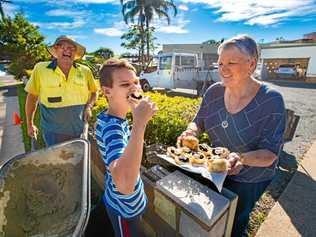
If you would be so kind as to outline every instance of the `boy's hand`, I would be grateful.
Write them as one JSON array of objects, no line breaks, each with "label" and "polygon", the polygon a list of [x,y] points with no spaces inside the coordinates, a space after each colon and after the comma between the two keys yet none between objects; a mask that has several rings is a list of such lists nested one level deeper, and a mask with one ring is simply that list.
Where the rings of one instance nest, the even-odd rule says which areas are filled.
[{"label": "boy's hand", "polygon": [[141,123],[143,123],[145,126],[152,117],[158,110],[158,109],[155,103],[151,101],[149,97],[145,97],[138,102],[140,103],[136,103],[134,100],[130,99],[129,100],[133,116],[133,120],[136,122]]}]

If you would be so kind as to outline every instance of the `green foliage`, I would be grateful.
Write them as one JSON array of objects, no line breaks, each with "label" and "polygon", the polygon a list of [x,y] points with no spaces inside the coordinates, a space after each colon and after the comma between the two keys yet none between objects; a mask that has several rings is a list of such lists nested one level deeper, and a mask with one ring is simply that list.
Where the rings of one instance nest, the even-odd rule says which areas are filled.
[{"label": "green foliage", "polygon": [[7,17],[5,21],[0,21],[0,52],[12,61],[8,68],[9,72],[19,78],[26,74],[25,69],[32,69],[35,64],[39,61],[47,60],[49,56],[44,43],[44,37],[40,33],[36,27],[27,21],[25,17],[21,14],[17,14],[13,19]]},{"label": "green foliage", "polygon": [[[22,130],[23,140],[25,148],[26,153],[27,152],[31,150],[31,139],[27,134],[27,128],[25,110],[25,103],[27,94],[24,90],[24,85],[19,85],[17,89],[18,95],[19,104],[20,112],[20,116],[23,122],[21,125]],[[46,146],[42,138],[42,135],[40,127],[40,119],[39,108],[36,112],[34,120],[35,125],[39,128],[39,132],[37,144],[39,148]]]},{"label": "green foliage", "polygon": [[[145,138],[146,144],[158,144],[175,145],[176,139],[186,128],[189,122],[191,122],[196,113],[201,102],[201,99],[193,99],[176,96],[177,97],[170,97],[166,95],[155,92],[149,92],[144,94],[148,96],[158,105],[159,110],[152,119],[151,119],[146,128]],[[93,109],[93,120],[95,121],[96,115],[107,107],[107,103],[105,97],[100,97],[96,103]],[[209,142],[207,137],[204,133],[200,137],[200,142]],[[128,118],[131,122],[131,114],[128,114]]]},{"label": "green foliage", "polygon": [[145,1],[141,1],[129,0],[125,1],[121,0],[122,10],[122,14],[124,18],[125,23],[132,22],[133,24],[136,17],[138,24],[137,23],[139,34],[139,49],[140,61],[143,68],[145,65],[144,49],[146,44],[147,50],[147,61],[151,60],[150,59],[150,51],[152,46],[150,42],[152,41],[151,38],[152,37],[150,31],[154,29],[150,25],[153,20],[156,14],[159,18],[166,18],[169,26],[170,20],[169,12],[170,8],[174,13],[175,17],[177,13],[177,9],[175,5],[172,0],[165,0]]},{"label": "green foliage", "polygon": [[95,78],[95,79],[99,79],[99,69],[100,69],[98,65],[97,64],[92,62],[88,60],[84,60],[83,59],[75,61],[78,63],[86,66],[89,67],[93,74]]},{"label": "green foliage", "polygon": [[108,48],[102,47],[100,48],[94,52],[92,54],[105,60],[110,58],[114,56],[114,54],[113,50],[112,50]]}]

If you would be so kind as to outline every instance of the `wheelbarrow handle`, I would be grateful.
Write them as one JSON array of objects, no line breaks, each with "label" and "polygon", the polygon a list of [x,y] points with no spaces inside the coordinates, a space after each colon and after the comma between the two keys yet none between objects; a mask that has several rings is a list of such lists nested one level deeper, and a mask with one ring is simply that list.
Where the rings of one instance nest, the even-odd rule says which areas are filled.
[{"label": "wheelbarrow handle", "polygon": [[82,133],[80,137],[83,139],[88,140],[88,132],[89,126],[88,122],[85,122],[84,125]]}]

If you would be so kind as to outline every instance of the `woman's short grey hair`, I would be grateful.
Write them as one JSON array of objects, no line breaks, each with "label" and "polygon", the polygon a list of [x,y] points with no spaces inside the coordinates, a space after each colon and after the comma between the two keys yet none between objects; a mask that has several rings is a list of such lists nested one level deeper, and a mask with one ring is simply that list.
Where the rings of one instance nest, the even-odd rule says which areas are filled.
[{"label": "woman's short grey hair", "polygon": [[254,39],[247,35],[239,35],[226,40],[218,46],[218,54],[220,54],[223,49],[226,49],[232,46],[233,46],[239,49],[241,53],[242,53],[253,58],[257,61],[258,61],[258,50],[257,45]]}]

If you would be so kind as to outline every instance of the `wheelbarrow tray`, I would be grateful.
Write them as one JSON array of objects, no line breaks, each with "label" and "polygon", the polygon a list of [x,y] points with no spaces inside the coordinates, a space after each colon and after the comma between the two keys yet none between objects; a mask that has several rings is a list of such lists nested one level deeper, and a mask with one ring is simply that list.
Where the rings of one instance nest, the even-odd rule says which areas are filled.
[{"label": "wheelbarrow tray", "polygon": [[9,160],[0,167],[0,236],[8,237],[17,236],[59,236],[71,236],[75,237],[83,235],[89,217],[90,207],[90,145],[88,141],[84,139],[76,139],[39,150],[15,156]]}]

